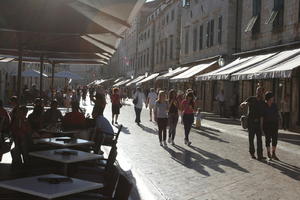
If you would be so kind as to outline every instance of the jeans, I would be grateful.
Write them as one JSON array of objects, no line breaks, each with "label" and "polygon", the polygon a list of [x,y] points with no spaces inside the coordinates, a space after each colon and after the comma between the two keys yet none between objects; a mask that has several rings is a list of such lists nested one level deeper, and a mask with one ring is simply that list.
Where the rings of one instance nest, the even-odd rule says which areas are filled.
[{"label": "jeans", "polygon": [[136,121],[136,123],[140,123],[141,122],[140,117],[142,109],[135,107],[134,107],[136,115],[135,123]]},{"label": "jeans", "polygon": [[[12,164],[18,166],[19,166],[23,164],[28,164],[29,162],[29,157],[30,145],[31,143],[29,138],[27,137],[29,136],[25,136],[23,137],[18,137],[14,138],[14,142],[15,146],[12,150],[11,148]],[[22,161],[23,159],[23,163]]]},{"label": "jeans", "polygon": [[282,128],[285,130],[289,128],[290,114],[290,112],[282,112]]},{"label": "jeans", "polygon": [[166,141],[166,137],[167,133],[166,132],[168,131],[166,131],[168,123],[168,119],[166,118],[157,118],[158,130],[159,136],[159,140],[160,142],[165,141]]},{"label": "jeans", "polygon": [[183,120],[185,135],[185,139],[188,140],[189,140],[189,135],[192,125],[194,121],[194,114],[183,114]]},{"label": "jeans", "polygon": [[257,146],[257,155],[258,157],[262,157],[263,156],[262,141],[262,134],[260,125],[260,121],[258,118],[256,121],[251,119],[248,120],[248,125],[249,149],[250,154],[253,155],[255,154],[254,139],[254,138],[256,134]]},{"label": "jeans", "polygon": [[179,117],[177,113],[169,113],[168,117],[169,123],[169,139],[170,137],[173,141],[174,140],[176,132],[177,122],[178,124],[178,119]]},{"label": "jeans", "polygon": [[270,147],[271,140],[272,142],[272,146],[275,147],[277,146],[278,136],[278,123],[264,123],[263,128],[265,135],[265,140],[266,138],[265,144],[266,142],[266,147]]},{"label": "jeans", "polygon": [[224,115],[225,106],[225,102],[223,102],[219,101],[219,106],[220,116],[223,117]]}]

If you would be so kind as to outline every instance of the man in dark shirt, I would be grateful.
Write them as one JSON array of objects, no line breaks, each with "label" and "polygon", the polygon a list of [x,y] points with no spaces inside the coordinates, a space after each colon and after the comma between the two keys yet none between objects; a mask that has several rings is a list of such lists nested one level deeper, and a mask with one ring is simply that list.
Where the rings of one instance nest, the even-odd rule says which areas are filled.
[{"label": "man in dark shirt", "polygon": [[249,150],[251,157],[255,159],[255,155],[254,138],[256,134],[257,142],[257,156],[258,160],[266,159],[263,157],[262,138],[262,120],[264,107],[263,94],[264,92],[262,87],[258,87],[256,91],[256,96],[252,96],[247,98],[240,106],[242,108],[248,106],[248,128],[249,146]]}]

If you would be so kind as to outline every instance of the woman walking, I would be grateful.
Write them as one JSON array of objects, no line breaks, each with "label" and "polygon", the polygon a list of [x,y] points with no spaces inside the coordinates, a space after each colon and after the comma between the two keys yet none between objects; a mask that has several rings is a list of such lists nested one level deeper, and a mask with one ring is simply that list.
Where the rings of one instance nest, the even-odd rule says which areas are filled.
[{"label": "woman walking", "polygon": [[[265,95],[265,105],[263,117],[263,130],[265,134],[266,140],[267,155],[269,159],[279,160],[277,156],[276,155],[276,149],[278,138],[278,131],[279,119],[280,117],[277,105],[274,102],[274,96],[272,92],[267,92]],[[271,152],[270,144],[272,141],[272,155]]]},{"label": "woman walking", "polygon": [[133,97],[133,102],[136,115],[135,123],[136,122],[139,126],[141,121],[140,117],[143,106],[143,104],[145,101],[145,96],[142,92],[141,88],[139,86],[136,90],[136,91]]},{"label": "woman walking", "polygon": [[155,120],[157,123],[158,124],[159,140],[161,146],[165,145],[165,146],[167,145],[166,140],[168,120],[168,104],[166,100],[166,95],[164,91],[160,91],[158,95],[158,99],[155,104],[154,111],[154,116]]},{"label": "woman walking", "polygon": [[175,145],[174,140],[176,132],[176,129],[178,121],[179,116],[178,111],[179,107],[179,103],[177,99],[177,95],[175,90],[171,89],[169,93],[169,108],[168,112],[169,130],[169,135],[168,142],[171,143],[173,144],[171,145]]},{"label": "woman walking", "polygon": [[[111,98],[112,106],[112,124],[114,124],[114,121],[117,125],[118,123],[118,117],[120,113],[121,101],[119,93],[119,89],[118,88],[114,88],[112,92]],[[114,120],[115,118],[115,122]]]},{"label": "woman walking", "polygon": [[183,100],[181,104],[182,110],[182,118],[184,126],[185,136],[184,143],[189,146],[191,145],[191,142],[189,140],[189,135],[192,125],[194,121],[194,111],[195,107],[194,96],[193,92],[188,92],[186,95],[185,99]]}]

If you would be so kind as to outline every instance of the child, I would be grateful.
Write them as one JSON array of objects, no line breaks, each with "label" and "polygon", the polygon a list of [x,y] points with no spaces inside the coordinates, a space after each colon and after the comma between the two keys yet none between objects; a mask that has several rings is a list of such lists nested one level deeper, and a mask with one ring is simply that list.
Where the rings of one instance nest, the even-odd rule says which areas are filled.
[{"label": "child", "polygon": [[203,117],[202,112],[201,114],[201,109],[199,108],[197,109],[196,118],[196,128],[200,128],[201,126],[201,121]]}]

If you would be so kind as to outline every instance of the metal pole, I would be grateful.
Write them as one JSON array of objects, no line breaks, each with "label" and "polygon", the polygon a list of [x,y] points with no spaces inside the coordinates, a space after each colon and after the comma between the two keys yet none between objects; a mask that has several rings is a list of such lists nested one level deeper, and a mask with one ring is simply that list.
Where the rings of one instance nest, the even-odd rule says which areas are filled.
[{"label": "metal pole", "polygon": [[54,89],[54,78],[55,66],[55,62],[53,62],[52,65],[52,71],[51,86],[51,91],[52,89],[51,94],[51,98],[53,101],[54,97],[54,93],[53,95]]},{"label": "metal pole", "polygon": [[40,59],[40,98],[42,98],[43,94],[42,96],[43,92],[43,71],[44,67],[43,69],[44,63],[44,61],[43,54]]},{"label": "metal pole", "polygon": [[17,92],[18,100],[20,103],[21,97],[21,80],[22,64],[22,55],[23,53],[22,46],[19,50],[18,68],[17,79]]}]

